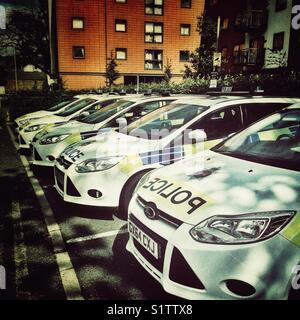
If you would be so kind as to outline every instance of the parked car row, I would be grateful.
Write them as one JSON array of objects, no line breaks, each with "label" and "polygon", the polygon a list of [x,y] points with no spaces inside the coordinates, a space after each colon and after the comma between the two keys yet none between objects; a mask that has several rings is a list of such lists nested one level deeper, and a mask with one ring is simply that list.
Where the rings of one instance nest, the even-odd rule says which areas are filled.
[{"label": "parked car row", "polygon": [[176,95],[168,97],[122,96],[75,96],[54,112],[32,114],[16,120],[21,148],[31,148],[33,164],[52,168],[55,179],[55,188],[64,201],[89,206],[117,208],[116,214],[120,218],[128,221],[129,240],[126,248],[136,259],[169,293],[188,299],[286,299],[292,287],[293,271],[300,262],[300,195],[300,99],[286,98],[228,96],[190,96]]}]

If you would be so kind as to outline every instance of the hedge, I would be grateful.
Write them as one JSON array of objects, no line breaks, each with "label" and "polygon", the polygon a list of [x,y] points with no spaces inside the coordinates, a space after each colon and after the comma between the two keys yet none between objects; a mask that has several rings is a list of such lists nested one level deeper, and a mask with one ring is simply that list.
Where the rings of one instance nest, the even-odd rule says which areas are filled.
[{"label": "hedge", "polygon": [[[300,97],[300,72],[278,70],[277,72],[271,72],[267,70],[257,74],[251,74],[243,73],[232,75],[222,75],[218,80],[218,87],[228,86],[233,88],[233,90],[242,90],[253,91],[259,87],[265,90],[265,95],[278,96]],[[78,91],[59,91],[55,92],[39,91],[25,91],[9,94],[4,97],[2,103],[2,112],[9,110],[10,115],[13,119],[23,114],[40,109],[45,109],[67,97],[82,93],[103,93],[112,91],[117,92],[125,91],[128,93],[136,93],[136,85],[119,85],[108,88],[106,87],[96,89],[86,89]],[[141,83],[139,87],[139,93],[144,93],[150,90],[154,93],[165,91],[182,94],[201,94],[206,93],[209,89],[210,79],[194,78],[188,78],[179,83],[162,81],[157,83]]]}]

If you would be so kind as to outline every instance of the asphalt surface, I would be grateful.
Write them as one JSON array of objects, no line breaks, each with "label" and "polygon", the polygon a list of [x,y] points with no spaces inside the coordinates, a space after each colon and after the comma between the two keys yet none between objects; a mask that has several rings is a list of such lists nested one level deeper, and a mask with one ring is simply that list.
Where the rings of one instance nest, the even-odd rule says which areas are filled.
[{"label": "asphalt surface", "polygon": [[[175,297],[168,295],[154,279],[143,270],[125,249],[128,237],[127,228],[127,223],[116,218],[112,210],[68,204],[63,202],[53,187],[53,177],[52,170],[39,169],[30,167],[42,187],[60,230],[66,250],[73,265],[83,299],[92,300],[96,299],[105,300],[146,300],[150,299],[165,300],[175,299]],[[0,299],[66,299],[67,295],[63,284],[61,270],[58,266],[54,248],[52,244],[53,240],[45,222],[45,217],[38,201],[38,197],[28,178],[18,153],[5,127],[0,130],[0,260],[0,264],[6,268],[6,290],[0,290]]]}]

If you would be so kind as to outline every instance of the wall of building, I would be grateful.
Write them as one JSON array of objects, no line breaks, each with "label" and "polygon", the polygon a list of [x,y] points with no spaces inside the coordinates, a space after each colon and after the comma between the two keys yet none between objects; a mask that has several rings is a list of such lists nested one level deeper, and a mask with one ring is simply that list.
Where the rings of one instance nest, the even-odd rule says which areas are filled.
[{"label": "wall of building", "polygon": [[280,11],[276,12],[275,7],[276,9],[276,0],[269,0],[268,13],[269,11],[268,27],[265,33],[265,50],[266,48],[265,57],[265,64],[264,66],[266,69],[271,68],[277,68],[279,64],[271,64],[270,57],[273,53],[268,50],[273,48],[273,42],[274,34],[284,32],[284,43],[282,53],[286,52],[286,64],[288,63],[288,59],[290,43],[291,21],[292,4],[293,0],[287,0],[287,6],[285,10]]},{"label": "wall of building", "polygon": [[[144,15],[144,0],[127,0],[127,3],[117,3],[113,0],[106,0],[106,20],[105,16],[105,0],[56,0],[57,39],[59,72],[67,87],[74,89],[97,87],[105,85],[106,56],[114,55],[116,48],[127,48],[127,60],[118,60],[118,70],[121,75],[119,82],[123,80],[123,76],[150,75],[163,76],[163,70],[145,70],[144,53],[146,49],[163,50],[163,66],[169,61],[172,66],[172,71],[176,80],[181,79],[183,74],[185,62],[179,62],[179,50],[193,51],[199,46],[200,38],[196,29],[198,16],[202,14],[204,9],[204,0],[192,0],[192,8],[181,8],[181,0],[164,0],[164,16]],[[144,22],[163,22],[163,43],[144,43]],[[84,30],[80,31],[71,29],[71,16],[85,18]],[[86,55],[85,59],[72,59],[72,46],[85,46]],[[127,33],[115,32],[115,19],[127,19]],[[180,24],[191,24],[191,36],[180,36]],[[105,28],[105,20],[107,23]]]}]

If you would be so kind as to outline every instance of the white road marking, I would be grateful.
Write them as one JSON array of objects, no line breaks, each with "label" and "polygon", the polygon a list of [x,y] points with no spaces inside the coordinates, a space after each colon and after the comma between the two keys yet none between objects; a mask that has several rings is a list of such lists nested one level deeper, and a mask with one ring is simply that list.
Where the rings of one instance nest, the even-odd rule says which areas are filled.
[{"label": "white road marking", "polygon": [[20,210],[19,202],[13,199],[12,203],[11,214],[13,222],[14,232],[14,253],[15,269],[16,291],[16,298],[24,300],[31,300],[31,294],[27,291],[23,291],[22,287],[25,280],[28,279],[29,275],[27,261],[27,252],[26,247],[24,241],[24,236]]},{"label": "white road marking", "polygon": [[126,230],[112,230],[114,231],[110,231],[97,234],[88,236],[80,237],[72,239],[67,240],[66,243],[69,244],[78,243],[86,241],[94,240],[98,239],[103,238],[114,236],[118,234],[122,234],[127,233],[129,232]]},{"label": "white road marking", "polygon": [[[24,167],[28,177],[34,190],[44,216],[48,231],[52,241],[54,252],[58,266],[60,275],[65,293],[68,300],[82,300],[84,299],[82,295],[80,285],[69,255],[65,247],[61,232],[59,226],[56,221],[52,210],[49,204],[42,188],[30,168],[30,164],[24,155],[19,155]],[[11,139],[16,149],[19,149],[15,141],[13,133],[11,129],[7,124],[7,128]]]}]

